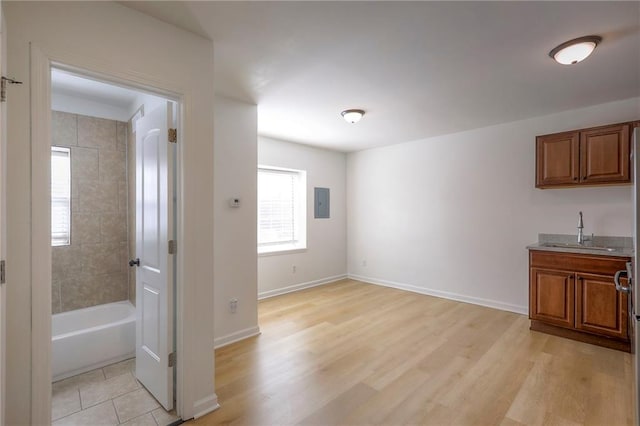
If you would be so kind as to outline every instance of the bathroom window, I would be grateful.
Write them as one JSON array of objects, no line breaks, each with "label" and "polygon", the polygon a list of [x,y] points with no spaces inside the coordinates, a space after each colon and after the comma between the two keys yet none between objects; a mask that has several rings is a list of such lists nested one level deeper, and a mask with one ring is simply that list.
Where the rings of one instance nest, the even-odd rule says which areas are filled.
[{"label": "bathroom window", "polygon": [[51,152],[51,227],[52,235],[51,242],[52,246],[59,246],[70,245],[71,211],[71,182],[70,149],[61,147],[52,147]]},{"label": "bathroom window", "polygon": [[306,249],[306,171],[259,166],[258,171],[258,253],[261,254]]}]

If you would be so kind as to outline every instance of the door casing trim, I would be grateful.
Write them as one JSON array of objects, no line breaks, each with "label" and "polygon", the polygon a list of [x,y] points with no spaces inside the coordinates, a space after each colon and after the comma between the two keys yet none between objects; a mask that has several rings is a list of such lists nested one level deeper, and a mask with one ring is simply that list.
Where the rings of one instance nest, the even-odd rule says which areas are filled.
[{"label": "door casing trim", "polygon": [[[51,424],[51,258],[50,235],[50,189],[48,185],[50,168],[51,102],[51,67],[66,70],[92,78],[156,95],[176,102],[178,106],[178,123],[185,123],[185,117],[192,94],[178,82],[160,81],[151,76],[125,70],[121,66],[66,52],[50,50],[30,42],[31,124],[30,128],[31,158],[31,316],[32,323],[31,338],[31,424]],[[176,255],[176,351],[185,354],[184,342],[186,333],[191,337],[189,323],[191,315],[185,314],[185,299],[183,258],[180,249]],[[191,401],[193,378],[184,373],[184,356],[178,356],[176,368],[177,374],[175,394],[177,415],[191,417],[190,407],[198,408],[198,401]],[[183,180],[182,147],[187,137],[181,124],[178,129],[178,136],[181,143],[176,148],[176,238],[178,246],[183,246],[183,211],[182,184]],[[213,394],[214,404],[217,408],[217,396]]]}]

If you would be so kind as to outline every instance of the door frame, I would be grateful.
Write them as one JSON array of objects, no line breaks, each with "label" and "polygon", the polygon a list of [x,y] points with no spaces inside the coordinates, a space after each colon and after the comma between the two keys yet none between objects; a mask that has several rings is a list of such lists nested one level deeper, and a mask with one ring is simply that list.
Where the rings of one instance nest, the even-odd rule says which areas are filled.
[{"label": "door frame", "polygon": [[[45,50],[41,47],[30,43],[31,119],[31,258],[39,261],[31,261],[31,317],[32,321],[31,350],[31,424],[51,424],[51,278],[50,209],[50,140],[52,132],[51,115],[51,67],[56,68],[163,97],[176,103],[178,110],[178,137],[181,143],[177,144],[175,169],[176,181],[175,193],[176,197],[176,239],[178,247],[183,247],[183,205],[182,189],[183,175],[182,152],[185,116],[191,96],[178,82],[160,81],[151,76],[129,71],[119,65],[64,52]],[[184,272],[182,250],[176,252],[175,286],[176,290],[175,329],[176,337],[175,342],[176,352],[185,355],[184,334],[189,332],[185,325],[185,309]],[[193,386],[194,378],[183,374],[185,356],[178,356],[176,363],[176,383],[175,394],[177,415],[182,416],[186,405],[194,402],[185,400],[185,390]]]},{"label": "door frame", "polygon": [[[6,259],[6,175],[7,137],[6,102],[0,104],[0,260]],[[4,426],[5,422],[6,378],[6,284],[0,283],[0,426]],[[6,25],[4,15],[2,8],[2,0],[0,0],[0,75],[5,76],[7,67],[6,30]]]}]

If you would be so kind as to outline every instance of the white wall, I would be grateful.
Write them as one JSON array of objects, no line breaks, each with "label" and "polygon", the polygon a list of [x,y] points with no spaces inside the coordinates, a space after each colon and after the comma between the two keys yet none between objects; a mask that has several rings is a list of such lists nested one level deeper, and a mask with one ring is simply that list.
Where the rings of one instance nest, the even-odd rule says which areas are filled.
[{"label": "white wall", "polygon": [[[182,276],[180,301],[188,306],[183,311],[183,327],[179,334],[184,350],[178,357],[182,390],[183,415],[187,418],[217,407],[217,399],[214,390],[213,325],[213,183],[213,46],[211,42],[112,2],[8,2],[3,4],[8,30],[8,74],[26,83],[10,90],[8,106],[7,201],[7,277],[8,281],[7,332],[7,403],[6,420],[8,424],[46,423],[48,398],[47,365],[36,365],[44,374],[31,374],[32,360],[47,356],[31,347],[47,345],[30,331],[42,326],[30,323],[47,315],[31,310],[32,301],[45,299],[50,283],[50,258],[32,258],[32,229],[46,229],[46,212],[30,208],[35,198],[46,205],[46,179],[32,182],[32,152],[49,145],[49,140],[31,140],[30,116],[33,110],[29,98],[42,99],[44,92],[39,85],[30,86],[30,45],[44,56],[140,84],[147,84],[186,95],[180,154],[185,166],[182,171],[182,223],[179,253]],[[47,154],[39,156],[46,164],[33,163],[34,176],[45,176]],[[33,275],[49,277],[42,280],[32,280]],[[32,187],[43,191],[32,197]],[[35,120],[33,128],[39,128],[41,121]],[[31,382],[46,384],[31,388]],[[39,101],[34,108],[42,108]]]},{"label": "white wall", "polygon": [[[257,153],[257,106],[222,97],[216,96],[215,109],[214,180],[214,227],[216,231],[214,247],[215,317],[215,343],[217,347],[258,333],[257,312],[257,254],[256,250],[257,214],[257,180],[256,175]],[[231,208],[228,202],[230,198],[239,198],[242,205],[238,208]],[[238,300],[237,311],[231,314],[229,302],[233,298]]]},{"label": "white wall", "polygon": [[[307,170],[307,251],[288,254],[262,255],[258,257],[258,292],[260,297],[267,297],[289,291],[336,280],[346,276],[346,157],[344,153],[296,144],[263,137],[258,138],[258,164],[303,170]],[[314,187],[323,187],[330,188],[330,219],[314,219],[313,199],[314,195]],[[296,273],[292,272],[296,265]]]},{"label": "white wall", "polygon": [[540,190],[534,188],[535,170],[535,136],[545,134],[636,119],[640,118],[640,97],[568,112],[349,154],[347,162],[348,260],[349,274],[357,278],[416,291],[460,299],[523,313],[528,312],[528,253],[525,246],[536,241],[538,233],[575,233],[578,211],[584,211],[585,234],[631,236],[632,228],[631,186]]}]

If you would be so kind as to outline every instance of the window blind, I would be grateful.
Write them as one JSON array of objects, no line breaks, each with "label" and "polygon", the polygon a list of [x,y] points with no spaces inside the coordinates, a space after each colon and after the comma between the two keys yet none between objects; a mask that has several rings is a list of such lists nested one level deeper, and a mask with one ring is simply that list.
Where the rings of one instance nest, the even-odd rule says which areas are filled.
[{"label": "window blind", "polygon": [[71,211],[71,181],[70,152],[69,148],[52,147],[51,156],[51,242],[52,246],[70,245]]},{"label": "window blind", "polygon": [[260,168],[258,172],[258,246],[295,243],[299,240],[297,219],[299,199],[298,190],[299,172],[289,171]]}]

